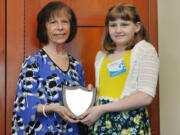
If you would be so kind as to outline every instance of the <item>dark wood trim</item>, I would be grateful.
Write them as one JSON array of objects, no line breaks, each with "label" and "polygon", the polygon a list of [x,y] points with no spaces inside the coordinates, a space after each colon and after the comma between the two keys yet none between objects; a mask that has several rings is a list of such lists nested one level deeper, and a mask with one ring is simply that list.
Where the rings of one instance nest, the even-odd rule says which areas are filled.
[{"label": "dark wood trim", "polygon": [[5,133],[5,58],[6,52],[5,54],[6,50],[5,48],[6,40],[5,42],[6,37],[5,35],[6,31],[5,26],[6,26],[5,24],[6,18],[5,20],[6,16],[5,18],[6,12],[4,11],[6,11],[5,7],[6,3],[5,0],[1,0],[0,3],[0,77],[1,75],[0,80],[0,112],[1,110],[0,115],[0,125],[1,131],[0,129],[0,134],[4,135]]},{"label": "dark wood trim", "polygon": [[[150,42],[154,45],[158,52],[158,18],[157,13],[158,15],[157,8],[157,0],[149,0],[149,25],[150,23],[149,28],[149,32]],[[151,123],[152,131],[152,135],[159,135],[160,133],[160,126],[159,117],[160,119],[159,114],[159,85],[157,85],[156,97],[155,97],[151,106]]]}]

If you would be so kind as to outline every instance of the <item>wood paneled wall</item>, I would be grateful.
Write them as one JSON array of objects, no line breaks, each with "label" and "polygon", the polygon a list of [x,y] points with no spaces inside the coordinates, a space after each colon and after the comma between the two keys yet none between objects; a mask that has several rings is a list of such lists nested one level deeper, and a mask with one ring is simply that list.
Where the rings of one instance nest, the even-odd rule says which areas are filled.
[{"label": "wood paneled wall", "polygon": [[[1,0],[0,3],[0,70],[0,76],[1,74],[0,83],[0,125],[1,127],[0,134],[5,135],[5,134],[10,135],[11,123],[12,116],[13,104],[16,88],[18,77],[23,59],[39,49],[41,45],[40,44],[36,37],[36,29],[37,25],[36,18],[39,11],[43,6],[53,0],[19,0],[21,1],[13,0]],[[90,83],[94,84],[94,62],[95,56],[98,50],[99,50],[99,46],[104,29],[104,22],[105,16],[109,8],[116,3],[121,2],[126,2],[132,4],[136,6],[141,16],[150,38],[150,40],[155,46],[158,50],[157,29],[157,0],[62,0],[74,10],[77,17],[78,25],[78,32],[75,38],[71,43],[67,44],[67,48],[70,53],[77,59],[81,62],[85,71],[85,78],[86,84]],[[151,125],[152,127],[152,135],[159,135],[159,94],[157,90],[157,95],[152,104],[149,108]]]}]

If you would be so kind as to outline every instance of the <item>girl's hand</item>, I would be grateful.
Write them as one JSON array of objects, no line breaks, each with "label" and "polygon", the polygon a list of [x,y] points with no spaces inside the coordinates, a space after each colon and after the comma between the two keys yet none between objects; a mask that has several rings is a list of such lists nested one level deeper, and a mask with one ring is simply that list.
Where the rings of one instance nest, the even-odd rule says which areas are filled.
[{"label": "girl's hand", "polygon": [[87,87],[89,91],[91,91],[93,87],[93,85],[92,84],[88,84],[88,86]]},{"label": "girl's hand", "polygon": [[74,116],[66,107],[57,105],[53,105],[53,108],[54,112],[58,113],[65,121],[68,121],[72,123],[77,123],[80,121],[78,120],[73,119],[76,118]]},{"label": "girl's hand", "polygon": [[100,106],[94,106],[90,108],[83,114],[82,115],[80,119],[82,120],[80,122],[89,126],[96,122],[104,112],[103,113],[103,108],[102,110]]},{"label": "girl's hand", "polygon": [[[87,87],[90,92],[93,88],[94,88],[92,84],[88,84]],[[98,88],[96,88],[97,92],[98,94]]]}]

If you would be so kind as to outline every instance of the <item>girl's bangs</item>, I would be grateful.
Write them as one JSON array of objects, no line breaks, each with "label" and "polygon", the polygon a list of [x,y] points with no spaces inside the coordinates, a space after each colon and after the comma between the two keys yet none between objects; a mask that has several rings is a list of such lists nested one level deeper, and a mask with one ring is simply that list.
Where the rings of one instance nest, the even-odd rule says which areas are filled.
[{"label": "girl's bangs", "polygon": [[126,10],[122,9],[116,9],[112,10],[109,14],[109,20],[112,21],[113,21],[119,18],[123,20],[129,21],[133,21],[133,16],[130,14],[131,13]]}]

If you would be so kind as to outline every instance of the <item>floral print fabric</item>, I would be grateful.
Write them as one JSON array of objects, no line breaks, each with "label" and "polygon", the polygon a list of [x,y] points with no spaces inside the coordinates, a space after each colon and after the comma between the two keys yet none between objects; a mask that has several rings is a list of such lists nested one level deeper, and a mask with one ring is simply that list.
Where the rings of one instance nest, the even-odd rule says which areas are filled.
[{"label": "floral print fabric", "polygon": [[16,95],[14,103],[14,108],[12,122],[12,129],[11,131],[12,135],[62,135],[60,134],[67,135],[74,135],[78,134],[78,129],[77,124],[73,124],[65,121],[57,114],[53,113],[48,117],[41,115],[36,114],[38,104],[53,104],[62,105],[62,85],[71,86],[81,85],[84,86],[83,70],[81,66],[73,57],[69,55],[69,67],[67,71],[62,71],[50,58],[43,49],[42,49],[25,59],[24,63],[22,65],[22,69],[19,78],[16,91]]},{"label": "floral print fabric", "polygon": [[[89,130],[91,130],[90,131],[89,135],[151,135],[151,131],[148,118],[148,113],[146,108],[143,107],[138,109],[126,112],[114,112],[106,113],[102,116],[100,118],[95,124],[96,125],[91,126]],[[98,100],[98,104],[106,104],[110,102],[110,100],[106,99],[100,99]]]}]

